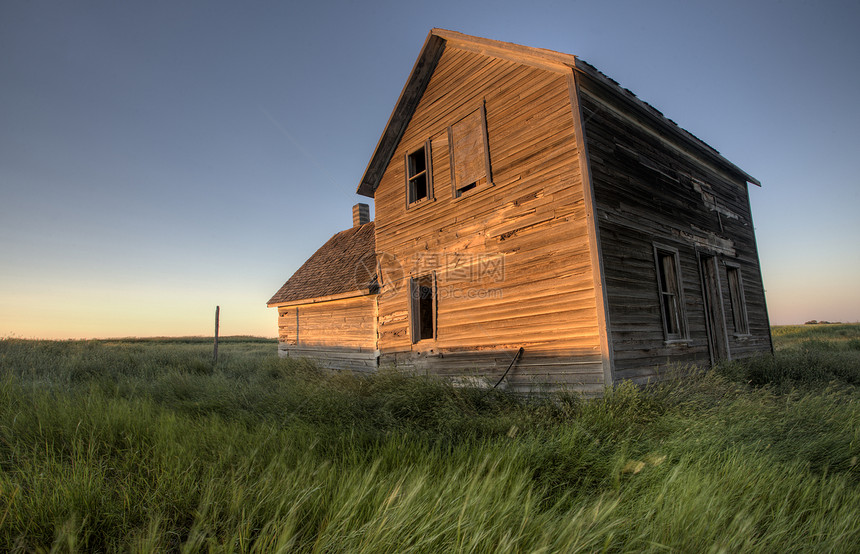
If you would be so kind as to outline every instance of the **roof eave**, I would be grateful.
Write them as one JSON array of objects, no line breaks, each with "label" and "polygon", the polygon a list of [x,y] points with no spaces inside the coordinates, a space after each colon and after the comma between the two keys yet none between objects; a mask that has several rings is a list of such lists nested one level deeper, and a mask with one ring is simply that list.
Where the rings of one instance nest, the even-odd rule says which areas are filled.
[{"label": "roof eave", "polygon": [[436,34],[433,29],[429,33],[384,129],[366,169],[356,192],[361,195],[373,198],[377,186],[396,148],[427,85],[444,48],[445,40]]},{"label": "roof eave", "polygon": [[319,303],[346,299],[375,294],[372,288],[369,287],[353,291],[331,295],[305,299],[299,299],[290,301],[276,302],[271,302],[267,303],[267,307],[286,307]]},{"label": "roof eave", "polygon": [[670,120],[651,105],[638,98],[635,94],[624,88],[583,60],[577,58],[575,69],[598,83],[611,92],[615,97],[634,109],[639,113],[659,125],[661,129],[671,136],[694,149],[697,153],[748,183],[761,186],[761,182],[744,171],[724,157],[715,149],[685,129]]},{"label": "roof eave", "polygon": [[380,180],[398,145],[426,88],[446,45],[470,51],[556,71],[569,71],[575,64],[576,57],[573,55],[463,34],[458,32],[435,28],[430,31],[405,85],[391,114],[358,187],[356,192],[364,196],[373,197]]}]

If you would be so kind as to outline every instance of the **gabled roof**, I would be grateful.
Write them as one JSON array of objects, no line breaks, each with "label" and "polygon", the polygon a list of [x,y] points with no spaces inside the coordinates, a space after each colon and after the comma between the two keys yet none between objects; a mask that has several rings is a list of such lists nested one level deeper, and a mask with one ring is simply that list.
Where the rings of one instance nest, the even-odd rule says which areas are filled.
[{"label": "gabled roof", "polygon": [[370,222],[335,234],[304,263],[275,294],[267,303],[269,307],[311,300],[331,299],[375,292],[377,280],[376,270],[374,222]]},{"label": "gabled roof", "polygon": [[391,160],[397,147],[447,45],[453,47],[555,71],[567,72],[574,71],[590,77],[616,98],[659,127],[670,136],[679,140],[697,153],[723,169],[749,182],[760,186],[760,182],[724,158],[714,149],[664,116],[661,112],[639,99],[634,94],[600,72],[596,68],[572,55],[462,34],[457,32],[434,28],[430,32],[390,117],[357,189],[358,194],[373,197],[384,172]]}]

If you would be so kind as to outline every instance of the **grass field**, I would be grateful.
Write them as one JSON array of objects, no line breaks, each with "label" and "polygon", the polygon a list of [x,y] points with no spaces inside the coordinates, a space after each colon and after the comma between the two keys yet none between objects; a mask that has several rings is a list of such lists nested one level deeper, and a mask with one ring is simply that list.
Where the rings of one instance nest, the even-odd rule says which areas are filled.
[{"label": "grass field", "polygon": [[80,342],[0,340],[0,551],[361,552],[511,552],[648,551],[711,552],[860,551],[860,329],[859,325],[775,327],[776,356],[734,364],[642,389],[623,384],[598,399],[584,400],[572,394],[549,399],[523,399],[500,392],[455,388],[444,382],[383,372],[371,377],[323,373],[310,364],[276,359],[274,341],[247,337],[222,341],[219,362],[213,367],[208,339],[154,339]]}]

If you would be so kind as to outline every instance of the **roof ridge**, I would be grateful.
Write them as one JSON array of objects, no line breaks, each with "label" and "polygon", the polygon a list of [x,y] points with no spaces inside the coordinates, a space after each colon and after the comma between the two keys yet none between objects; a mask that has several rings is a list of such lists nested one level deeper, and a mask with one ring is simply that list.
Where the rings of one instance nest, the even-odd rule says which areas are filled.
[{"label": "roof ridge", "polygon": [[513,59],[522,63],[557,71],[566,68],[589,76],[601,83],[664,129],[668,129],[675,139],[688,143],[715,163],[754,184],[760,185],[759,181],[742,170],[724,157],[715,149],[667,117],[660,111],[638,97],[632,92],[601,72],[597,68],[574,55],[469,35],[444,29],[432,28],[429,33],[391,114],[362,177],[356,192],[361,195],[373,197],[380,180],[398,145],[448,43],[454,48],[462,48],[485,55]]}]

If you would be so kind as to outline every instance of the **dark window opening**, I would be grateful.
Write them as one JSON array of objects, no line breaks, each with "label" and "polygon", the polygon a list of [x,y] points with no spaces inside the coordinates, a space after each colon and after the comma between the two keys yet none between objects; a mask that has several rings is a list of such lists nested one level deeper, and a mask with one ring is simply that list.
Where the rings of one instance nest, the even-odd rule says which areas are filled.
[{"label": "dark window opening", "polygon": [[431,274],[411,280],[411,311],[412,343],[422,340],[435,338],[435,277]]},{"label": "dark window opening", "polygon": [[407,155],[406,163],[407,175],[408,203],[410,204],[430,196],[430,187],[428,166],[427,153],[428,150],[426,145]]},{"label": "dark window opening", "polygon": [[433,292],[432,287],[426,286],[419,286],[419,322],[420,328],[419,333],[420,339],[433,338],[433,318],[432,314],[433,300]]},{"label": "dark window opening", "polygon": [[456,189],[455,194],[456,197],[460,197],[464,193],[477,187],[481,183],[485,182],[485,179],[481,179],[478,181],[476,181]]},{"label": "dark window opening", "polygon": [[679,274],[677,262],[677,253],[657,250],[656,255],[658,279],[660,291],[661,309],[666,339],[680,339],[684,337],[683,310]]},{"label": "dark window opening", "polygon": [[737,334],[748,334],[749,330],[744,297],[740,268],[727,266],[727,276],[729,288],[729,293],[733,319],[734,329]]}]

